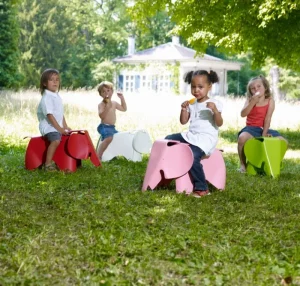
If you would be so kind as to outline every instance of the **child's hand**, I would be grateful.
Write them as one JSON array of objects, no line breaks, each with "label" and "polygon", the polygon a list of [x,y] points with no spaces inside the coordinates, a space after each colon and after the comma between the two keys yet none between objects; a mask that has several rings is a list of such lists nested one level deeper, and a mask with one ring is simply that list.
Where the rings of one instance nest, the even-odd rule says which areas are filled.
[{"label": "child's hand", "polygon": [[207,102],[206,107],[210,109],[212,109],[210,110],[214,113],[218,112],[217,108],[216,107],[215,103],[211,102]]},{"label": "child's hand", "polygon": [[65,131],[69,133],[71,132],[69,131],[73,130],[71,128],[67,126],[66,128],[65,126]]},{"label": "child's hand", "polygon": [[257,92],[252,96],[252,100],[256,103],[258,103],[260,99],[260,98],[264,97],[262,96],[264,95],[259,92]]},{"label": "child's hand", "polygon": [[104,104],[105,104],[104,109],[110,109],[112,106],[112,102],[110,98],[106,98],[106,100],[103,100]]},{"label": "child's hand", "polygon": [[181,108],[186,108],[184,109],[188,108],[189,104],[189,101],[185,101],[181,104]]},{"label": "child's hand", "polygon": [[60,133],[63,135],[69,135],[71,129],[68,127],[64,128],[61,128]]},{"label": "child's hand", "polygon": [[106,104],[110,102],[110,99],[108,95],[103,99],[104,104],[105,103]]},{"label": "child's hand", "polygon": [[117,95],[120,99],[124,97],[123,93],[119,91],[118,90]]}]

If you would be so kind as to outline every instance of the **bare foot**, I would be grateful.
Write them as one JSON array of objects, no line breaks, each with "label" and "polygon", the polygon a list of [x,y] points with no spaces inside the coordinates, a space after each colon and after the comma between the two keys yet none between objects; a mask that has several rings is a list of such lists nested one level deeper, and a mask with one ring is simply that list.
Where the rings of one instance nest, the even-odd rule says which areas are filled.
[{"label": "bare foot", "polygon": [[242,173],[246,173],[246,168],[244,166],[240,166],[240,169],[239,167],[238,172]]}]

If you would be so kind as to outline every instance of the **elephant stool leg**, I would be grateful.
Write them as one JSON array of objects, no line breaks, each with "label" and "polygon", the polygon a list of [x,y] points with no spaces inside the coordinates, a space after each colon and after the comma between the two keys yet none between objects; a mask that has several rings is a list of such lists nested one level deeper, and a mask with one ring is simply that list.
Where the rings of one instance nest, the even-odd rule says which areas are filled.
[{"label": "elephant stool leg", "polygon": [[31,170],[35,169],[39,167],[45,162],[46,158],[46,152],[48,144],[46,140],[41,136],[37,137],[32,137],[29,142],[26,150],[25,157],[25,168],[29,170]]},{"label": "elephant stool leg", "polygon": [[[153,144],[148,163],[143,185],[142,190],[146,190],[148,186],[153,189],[159,184],[165,185],[174,179],[176,183],[176,189],[179,191],[189,191],[189,187],[191,183],[189,179],[188,172],[192,165],[193,159],[193,155],[191,150],[188,144],[182,143],[172,140],[156,140]],[[184,175],[188,175],[185,178]]]},{"label": "elephant stool leg", "polygon": [[219,149],[215,149],[213,153],[208,157],[204,159],[201,160],[206,179],[208,182],[218,189],[223,190],[225,189],[226,181],[226,168],[224,160],[222,153]]},{"label": "elephant stool leg", "polygon": [[192,193],[193,189],[193,184],[189,173],[186,173],[186,174],[178,178],[177,177],[175,181],[176,185],[176,192],[179,193],[184,193],[188,194]]},{"label": "elephant stool leg", "polygon": [[78,164],[77,159],[75,159],[68,154],[67,149],[67,144],[70,137],[71,136],[65,136],[63,135],[60,143],[53,157],[53,161],[57,164],[58,168],[63,171],[74,172],[76,171],[77,165]]}]

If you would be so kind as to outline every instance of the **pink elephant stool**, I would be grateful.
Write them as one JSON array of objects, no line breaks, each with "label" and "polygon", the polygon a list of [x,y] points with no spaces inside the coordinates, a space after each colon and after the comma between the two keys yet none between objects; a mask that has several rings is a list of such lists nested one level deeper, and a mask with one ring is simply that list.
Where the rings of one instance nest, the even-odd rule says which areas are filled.
[{"label": "pink elephant stool", "polygon": [[[142,188],[142,191],[146,191],[149,186],[152,190],[158,186],[163,186],[168,185],[174,178],[176,186],[176,192],[181,193],[181,192],[190,193],[193,191],[193,186],[189,172],[193,162],[193,153],[187,144],[176,141],[163,139],[165,140],[156,140],[153,144],[146,171]],[[221,151],[215,148],[215,151],[209,156],[201,160],[206,178],[206,180],[218,189],[224,190],[226,182],[226,169],[224,160]]]},{"label": "pink elephant stool", "polygon": [[[56,164],[60,170],[72,172],[76,171],[77,167],[81,166],[81,160],[89,158],[95,166],[101,166],[101,162],[99,160],[92,142],[90,137],[88,131],[84,130],[72,130],[69,135],[63,135],[60,143],[54,155],[53,160]],[[35,169],[42,166],[44,164],[46,157],[46,151],[49,144],[47,140],[41,136],[36,137],[32,137],[29,142],[26,150],[25,159],[25,168],[29,170]]]}]

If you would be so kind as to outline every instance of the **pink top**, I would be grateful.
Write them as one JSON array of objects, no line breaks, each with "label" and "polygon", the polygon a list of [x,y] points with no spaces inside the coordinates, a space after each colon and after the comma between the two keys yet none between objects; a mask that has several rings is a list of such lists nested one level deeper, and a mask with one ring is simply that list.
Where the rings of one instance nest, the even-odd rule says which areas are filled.
[{"label": "pink top", "polygon": [[254,106],[248,115],[246,121],[246,125],[249,126],[263,127],[264,126],[264,122],[267,112],[269,106],[270,100],[269,100],[267,104],[263,106]]}]

